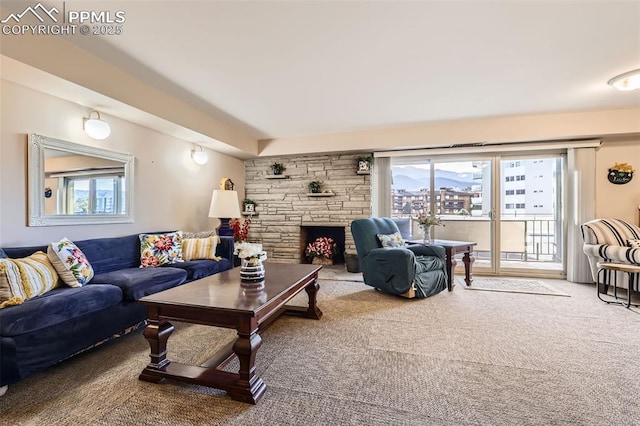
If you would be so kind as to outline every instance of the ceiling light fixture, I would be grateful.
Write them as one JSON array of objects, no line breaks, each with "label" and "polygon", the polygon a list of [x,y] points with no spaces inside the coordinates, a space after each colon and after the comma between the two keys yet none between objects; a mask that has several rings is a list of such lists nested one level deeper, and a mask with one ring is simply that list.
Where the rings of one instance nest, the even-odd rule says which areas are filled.
[{"label": "ceiling light fixture", "polygon": [[640,89],[640,69],[636,69],[619,75],[609,80],[608,84],[617,89],[621,91],[629,91],[636,90]]},{"label": "ceiling light fixture", "polygon": [[[95,139],[101,140],[105,139],[110,135],[111,131],[110,125],[105,121],[101,120],[99,112],[92,110],[89,114],[89,118],[83,118],[83,127],[86,133],[91,137]],[[92,118],[91,116],[94,112],[97,116],[97,118]]]},{"label": "ceiling light fixture", "polygon": [[191,156],[194,162],[199,165],[203,165],[207,163],[208,159],[208,155],[207,153],[203,151],[202,147],[200,145],[196,145],[196,148],[192,149],[191,152]]}]

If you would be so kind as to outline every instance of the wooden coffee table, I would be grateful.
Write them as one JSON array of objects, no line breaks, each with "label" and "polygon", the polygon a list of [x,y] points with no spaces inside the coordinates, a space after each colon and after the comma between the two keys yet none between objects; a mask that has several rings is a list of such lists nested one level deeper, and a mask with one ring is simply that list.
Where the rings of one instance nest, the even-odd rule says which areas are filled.
[{"label": "wooden coffee table", "polygon": [[[463,257],[463,261],[465,268],[465,282],[467,286],[471,285],[473,280],[472,269],[473,263],[475,259],[473,255],[473,248],[478,244],[475,242],[471,242],[435,239],[430,241],[428,245],[442,246],[445,250],[446,254],[446,265],[448,277],[447,288],[448,286],[448,291],[452,291],[454,284],[454,273],[457,262],[454,256],[458,253],[464,253]],[[423,240],[413,240],[408,243],[417,244],[424,244]]]},{"label": "wooden coffee table", "polygon": [[[255,371],[255,356],[263,341],[259,334],[282,314],[318,319],[323,316],[316,304],[316,294],[319,289],[317,278],[322,265],[265,263],[266,276],[264,290],[260,292],[250,291],[240,280],[239,267],[139,299],[148,308],[148,324],[143,334],[150,344],[151,360],[138,379],[156,383],[165,378],[203,385],[225,390],[232,399],[254,404],[261,398],[267,386]],[[167,360],[167,340],[175,328],[168,320],[237,329],[237,339],[199,366],[184,364]],[[308,296],[308,307],[285,306],[287,302],[304,289]],[[239,359],[239,373],[223,372],[222,368],[232,360],[235,355]]]}]

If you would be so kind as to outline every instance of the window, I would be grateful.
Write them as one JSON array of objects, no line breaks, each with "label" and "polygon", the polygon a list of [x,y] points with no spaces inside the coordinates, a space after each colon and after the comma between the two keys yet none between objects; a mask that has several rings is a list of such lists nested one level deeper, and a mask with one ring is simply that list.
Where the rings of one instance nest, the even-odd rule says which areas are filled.
[{"label": "window", "polygon": [[516,203],[516,208],[519,209],[524,209],[525,207],[525,203]]},{"label": "window", "polygon": [[515,178],[514,176],[507,176],[506,178],[505,176],[505,181],[508,182],[512,182],[516,179]]},{"label": "window", "polygon": [[516,180],[519,181],[524,181],[525,179],[525,175],[518,175],[520,176],[516,176]]},{"label": "window", "polygon": [[85,176],[75,177],[64,177],[62,185],[66,196],[66,201],[67,211],[73,214],[122,214],[124,211],[124,178],[120,175],[112,175],[89,177]]},{"label": "window", "polygon": [[517,191],[516,189],[516,194],[521,195],[525,194],[525,189],[518,189]]},{"label": "window", "polygon": [[514,195],[515,191],[513,190],[506,190],[505,193],[505,195]]},{"label": "window", "polygon": [[512,203],[508,203],[506,204],[505,205],[505,209],[512,209],[514,208],[514,204]]}]

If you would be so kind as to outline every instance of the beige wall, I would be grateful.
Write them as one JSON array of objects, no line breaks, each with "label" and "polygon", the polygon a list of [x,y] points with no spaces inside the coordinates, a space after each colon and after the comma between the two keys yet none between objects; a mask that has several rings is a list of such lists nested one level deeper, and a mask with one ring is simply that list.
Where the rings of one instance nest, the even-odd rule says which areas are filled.
[{"label": "beige wall", "polygon": [[453,144],[529,142],[597,138],[604,136],[622,136],[640,133],[640,108],[627,109],[499,117],[435,122],[411,126],[298,137],[263,140],[259,142],[259,151],[261,156],[287,155],[308,153],[358,151],[378,151],[414,149],[429,147],[447,147]]},{"label": "beige wall", "polygon": [[[89,138],[82,129],[82,118],[87,116],[90,109],[4,80],[0,80],[1,115],[0,122],[0,246],[37,245],[62,238],[79,239],[124,235],[147,231],[180,229],[193,231],[213,228],[219,221],[207,217],[212,190],[218,187],[221,178],[227,176],[233,180],[241,198],[244,193],[244,169],[242,160],[208,150],[209,162],[204,166],[198,166],[189,158],[192,144],[111,116],[101,115],[111,124],[112,134],[107,140],[99,141]],[[131,153],[135,156],[135,223],[127,224],[49,227],[27,227],[27,211],[26,142],[28,133],[36,133],[55,138],[115,151]]]},{"label": "beige wall", "polygon": [[[623,219],[635,224],[639,224],[640,186],[640,138],[626,141],[614,142],[606,141],[596,154],[596,217],[613,217]],[[607,178],[608,169],[618,163],[626,163],[631,164],[636,171],[631,181],[627,184],[619,185],[610,183]]]}]

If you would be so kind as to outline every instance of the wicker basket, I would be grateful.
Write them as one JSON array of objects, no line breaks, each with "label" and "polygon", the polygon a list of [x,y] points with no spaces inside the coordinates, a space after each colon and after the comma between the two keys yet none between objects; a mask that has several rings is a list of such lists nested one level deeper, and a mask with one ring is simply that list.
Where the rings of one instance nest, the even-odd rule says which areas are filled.
[{"label": "wicker basket", "polygon": [[321,265],[333,265],[333,261],[331,258],[321,257],[317,257],[317,256],[313,258],[312,263],[312,264]]}]

